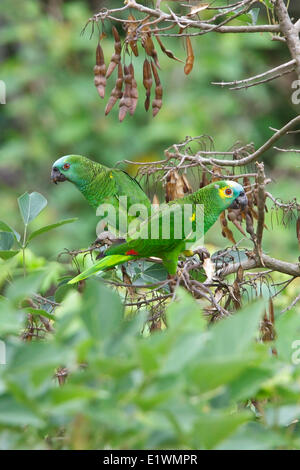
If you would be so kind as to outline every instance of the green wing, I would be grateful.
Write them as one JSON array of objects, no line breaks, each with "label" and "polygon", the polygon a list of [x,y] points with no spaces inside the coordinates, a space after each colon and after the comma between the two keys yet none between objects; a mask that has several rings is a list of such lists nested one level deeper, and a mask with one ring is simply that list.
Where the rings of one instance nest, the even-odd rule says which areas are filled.
[{"label": "green wing", "polygon": [[148,197],[140,185],[137,180],[130,176],[129,174],[122,170],[117,169],[113,169],[111,172],[113,177],[115,181],[117,192],[117,196],[126,195],[128,199],[128,206],[135,204],[142,204],[149,210],[151,204]]}]

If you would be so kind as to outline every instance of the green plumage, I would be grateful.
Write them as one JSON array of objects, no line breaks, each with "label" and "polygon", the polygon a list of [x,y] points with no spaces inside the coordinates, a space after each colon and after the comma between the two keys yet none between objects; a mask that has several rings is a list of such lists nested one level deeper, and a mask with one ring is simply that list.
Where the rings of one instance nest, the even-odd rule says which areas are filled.
[{"label": "green plumage", "polygon": [[52,180],[55,182],[68,180],[76,186],[92,207],[96,209],[102,204],[107,203],[112,204],[119,211],[119,206],[120,196],[126,196],[128,208],[134,204],[143,204],[148,210],[150,207],[150,202],[148,198],[137,181],[125,172],[119,169],[111,169],[89,159],[79,155],[69,155],[60,158],[53,164],[52,171]]},{"label": "green plumage", "polygon": [[[133,259],[148,257],[160,257],[168,272],[172,275],[176,273],[179,254],[185,250],[187,243],[192,244],[198,240],[198,235],[204,235],[211,226],[215,223],[222,211],[228,208],[241,196],[244,202],[247,200],[242,186],[232,181],[218,181],[207,186],[194,193],[183,198],[169,203],[162,207],[140,225],[137,231],[128,235],[126,243],[111,246],[107,251],[104,258],[69,282],[74,283],[86,278],[98,272]],[[190,221],[187,231],[185,221]],[[169,233],[164,232],[164,229],[169,229]],[[152,229],[154,224],[156,231]]]}]

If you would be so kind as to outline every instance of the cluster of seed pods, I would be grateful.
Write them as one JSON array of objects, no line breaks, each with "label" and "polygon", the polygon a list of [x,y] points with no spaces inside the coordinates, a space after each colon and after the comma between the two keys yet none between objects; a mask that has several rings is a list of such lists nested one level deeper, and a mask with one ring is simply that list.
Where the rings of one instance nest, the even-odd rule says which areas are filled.
[{"label": "cluster of seed pods", "polygon": [[[166,49],[158,35],[152,32],[149,26],[136,20],[133,15],[129,15],[128,20],[124,26],[126,34],[125,39],[122,45],[119,33],[116,27],[112,25],[112,32],[114,39],[114,52],[107,68],[106,68],[103,50],[99,40],[96,50],[96,64],[94,68],[94,83],[101,98],[105,98],[105,92],[107,80],[117,67],[117,76],[114,88],[112,90],[105,109],[105,115],[107,115],[119,100],[119,119],[122,123],[127,114],[133,115],[136,109],[138,101],[138,90],[133,62],[126,66],[125,59],[125,54],[123,54],[124,60],[122,64],[122,48],[125,47],[125,52],[129,52],[129,47],[135,57],[139,56],[138,45],[138,36],[144,50],[149,59],[145,58],[143,65],[143,83],[145,90],[145,97],[144,106],[146,111],[149,110],[151,102],[151,92],[154,84],[154,96],[152,100],[152,114],[155,118],[162,106],[163,90],[158,71],[160,68],[157,52],[152,38],[155,38],[162,52],[170,58],[179,62],[183,62],[174,55],[172,51]],[[185,74],[189,74],[193,68],[194,56],[190,38],[186,36],[186,45],[187,55],[184,70]],[[139,28],[139,36],[137,33],[137,28]]]}]

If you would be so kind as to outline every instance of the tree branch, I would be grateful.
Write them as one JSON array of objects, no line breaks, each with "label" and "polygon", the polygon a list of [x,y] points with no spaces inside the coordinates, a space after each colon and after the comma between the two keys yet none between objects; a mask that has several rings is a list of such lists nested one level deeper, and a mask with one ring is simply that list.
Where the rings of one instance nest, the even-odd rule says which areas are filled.
[{"label": "tree branch", "polygon": [[262,257],[262,241],[263,231],[265,223],[264,224],[265,218],[265,182],[264,163],[257,163],[257,199],[258,219],[256,235],[256,247],[258,255],[261,263],[264,267],[264,263]]},{"label": "tree branch", "polygon": [[168,148],[165,153],[167,158],[177,157],[178,158],[185,158],[188,160],[197,161],[199,164],[218,165],[222,167],[227,166],[234,167],[243,166],[248,164],[253,161],[258,159],[263,154],[272,147],[275,142],[276,142],[298,123],[300,123],[300,114],[283,127],[274,133],[274,135],[263,144],[259,149],[243,158],[232,160],[224,160],[213,158],[206,158],[202,157],[200,152],[194,156],[188,155],[183,154],[177,151],[175,145],[175,153],[170,152]]},{"label": "tree branch", "polygon": [[296,62],[296,70],[299,80],[300,78],[300,49],[299,30],[298,21],[296,24],[297,26],[294,25],[291,20],[286,6],[283,0],[275,0],[275,11],[279,21],[281,31],[286,40],[289,49],[292,57]]},{"label": "tree branch", "polygon": [[[177,18],[182,27],[189,28],[201,29],[201,32],[197,33],[191,33],[185,35],[192,36],[199,35],[212,31],[219,33],[261,33],[263,32],[276,33],[280,32],[280,25],[256,25],[234,26],[229,26],[221,24],[212,24],[207,21],[195,20],[188,16],[181,16]],[[129,21],[112,16],[127,9],[134,9],[151,17],[159,18],[159,22],[177,23],[177,21],[172,13],[168,14],[159,9],[154,9],[139,3],[134,0],[128,0],[127,4],[123,7],[110,10],[105,8],[88,20],[91,22],[106,19],[110,19],[116,21],[120,21],[124,22]],[[178,36],[176,35],[185,36],[181,33],[177,34],[173,34],[163,33],[162,36]],[[241,5],[237,4],[231,11],[233,11]],[[152,31],[156,33],[160,33],[160,29]],[[251,4],[254,2],[244,2],[245,6],[247,3]],[[232,17],[225,20],[227,21],[231,21]],[[226,13],[231,10],[226,10]],[[237,16],[241,14],[240,12]]]},{"label": "tree branch", "polygon": [[295,277],[300,277],[300,263],[290,263],[277,259],[270,257],[262,252],[262,259],[264,266],[258,256],[256,256],[252,253],[250,254],[254,256],[249,256],[248,260],[243,261],[239,263],[230,264],[224,268],[219,271],[218,274],[221,278],[225,277],[230,274],[236,273],[241,266],[243,270],[247,270],[257,268],[261,268],[266,267],[274,271],[280,272]]}]

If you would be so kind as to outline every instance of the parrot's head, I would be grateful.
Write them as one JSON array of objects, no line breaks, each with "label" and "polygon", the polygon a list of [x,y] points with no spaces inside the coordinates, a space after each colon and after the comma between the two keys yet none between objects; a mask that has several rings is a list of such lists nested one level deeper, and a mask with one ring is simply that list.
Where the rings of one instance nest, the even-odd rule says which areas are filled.
[{"label": "parrot's head", "polygon": [[229,208],[234,209],[245,209],[248,203],[248,200],[243,186],[238,183],[234,181],[226,180],[228,181],[218,181],[213,183],[217,198],[219,202],[219,206],[224,210]]},{"label": "parrot's head", "polygon": [[56,185],[58,182],[69,181],[78,185],[82,184],[87,178],[89,174],[88,169],[92,162],[88,159],[82,156],[78,155],[68,155],[60,158],[53,164],[51,174],[51,179]]}]

